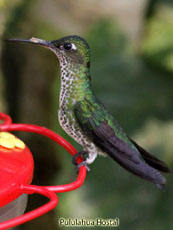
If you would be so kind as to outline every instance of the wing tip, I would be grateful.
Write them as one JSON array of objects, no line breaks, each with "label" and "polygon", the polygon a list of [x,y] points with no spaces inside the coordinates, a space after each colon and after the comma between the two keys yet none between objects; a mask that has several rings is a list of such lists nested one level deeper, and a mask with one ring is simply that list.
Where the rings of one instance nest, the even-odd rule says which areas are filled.
[{"label": "wing tip", "polygon": [[172,170],[167,166],[166,170],[163,172],[168,173],[172,173]]},{"label": "wing tip", "polygon": [[130,138],[129,138],[138,150],[140,153],[145,162],[149,164],[152,167],[160,171],[161,172],[168,173],[172,173],[172,171],[165,162],[159,159],[155,156],[151,154],[142,147],[135,142],[135,141]]}]

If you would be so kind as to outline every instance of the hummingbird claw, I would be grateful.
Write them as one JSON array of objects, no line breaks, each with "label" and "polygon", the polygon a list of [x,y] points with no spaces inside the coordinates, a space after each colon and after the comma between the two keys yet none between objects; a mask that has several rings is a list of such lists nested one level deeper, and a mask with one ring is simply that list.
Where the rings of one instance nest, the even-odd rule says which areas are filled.
[{"label": "hummingbird claw", "polygon": [[72,159],[72,164],[76,165],[75,169],[77,174],[78,174],[79,170],[79,169],[81,166],[85,166],[88,172],[90,171],[90,168],[89,168],[87,163],[86,160],[82,161],[81,163],[77,164],[76,159],[79,157],[83,157],[81,158],[85,159],[85,155],[89,153],[85,150],[82,150],[80,151],[73,156]]},{"label": "hummingbird claw", "polygon": [[90,168],[88,166],[86,161],[83,161],[77,165],[75,169],[77,174],[78,174],[79,170],[79,169],[81,166],[85,166],[87,170],[87,172],[90,172]]},{"label": "hummingbird claw", "polygon": [[84,150],[82,150],[78,152],[72,157],[72,164],[77,165],[76,160],[79,156],[80,157],[85,158],[85,155],[88,153]]}]

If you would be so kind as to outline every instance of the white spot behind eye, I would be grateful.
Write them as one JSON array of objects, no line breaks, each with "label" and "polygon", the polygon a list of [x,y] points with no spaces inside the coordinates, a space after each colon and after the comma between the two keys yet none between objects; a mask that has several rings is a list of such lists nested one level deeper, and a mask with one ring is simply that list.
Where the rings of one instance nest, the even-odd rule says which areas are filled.
[{"label": "white spot behind eye", "polygon": [[77,48],[74,43],[70,43],[72,44],[72,48],[70,49],[74,50],[77,50]]}]

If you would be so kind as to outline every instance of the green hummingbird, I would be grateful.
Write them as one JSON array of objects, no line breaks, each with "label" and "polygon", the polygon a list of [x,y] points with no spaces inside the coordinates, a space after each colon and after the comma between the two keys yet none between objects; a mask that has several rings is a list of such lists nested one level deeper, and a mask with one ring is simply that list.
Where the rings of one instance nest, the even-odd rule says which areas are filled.
[{"label": "green hummingbird", "polygon": [[96,96],[92,89],[90,73],[90,51],[88,43],[81,37],[74,35],[72,36],[67,36],[58,40],[48,41],[36,38],[32,38],[28,40],[22,39],[9,39],[9,41],[24,42],[40,45],[49,49],[54,52],[59,60],[61,75],[61,82],[59,108],[58,115],[60,124],[67,134],[68,134],[83,147],[83,150],[79,152],[76,156],[80,154],[88,154],[83,164],[87,165],[92,163],[98,155],[108,155],[128,171],[142,178],[155,184],[160,188],[164,189],[166,181],[165,177],[160,173],[163,172],[167,173],[171,171],[165,163],[149,153],[140,146],[127,135],[111,114]]}]

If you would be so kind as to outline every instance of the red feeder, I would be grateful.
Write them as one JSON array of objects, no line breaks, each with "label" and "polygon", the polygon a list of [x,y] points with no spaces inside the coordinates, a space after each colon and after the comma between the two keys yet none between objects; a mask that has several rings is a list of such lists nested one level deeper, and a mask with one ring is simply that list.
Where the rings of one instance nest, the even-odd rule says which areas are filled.
[{"label": "red feeder", "polygon": [[27,201],[27,195],[23,195],[19,185],[22,184],[30,184],[32,180],[33,174],[34,165],[32,155],[30,151],[26,145],[12,134],[5,132],[0,132],[0,176],[1,174],[0,181],[0,221],[4,221],[23,213],[26,207]]},{"label": "red feeder", "polygon": [[[34,125],[22,124],[13,124],[10,117],[4,113],[0,113],[0,119],[4,121],[0,126],[0,195],[0,230],[10,228],[28,221],[37,217],[49,211],[55,207],[58,202],[58,198],[55,193],[61,192],[65,192],[70,191],[76,189],[82,185],[85,179],[86,175],[86,170],[85,166],[81,166],[79,170],[78,178],[73,182],[68,184],[57,186],[39,186],[29,185],[32,181],[34,166],[33,158],[31,153],[28,147],[20,140],[16,137],[7,131],[24,131],[37,133],[46,136],[56,142],[62,146],[72,155],[76,154],[76,150],[73,146],[60,136],[54,132],[46,128]],[[27,194],[32,194],[34,193],[38,193],[49,198],[50,200],[48,203],[28,213],[24,214],[23,213],[25,210],[27,203]],[[77,158],[77,163],[83,162],[81,157]]]}]

